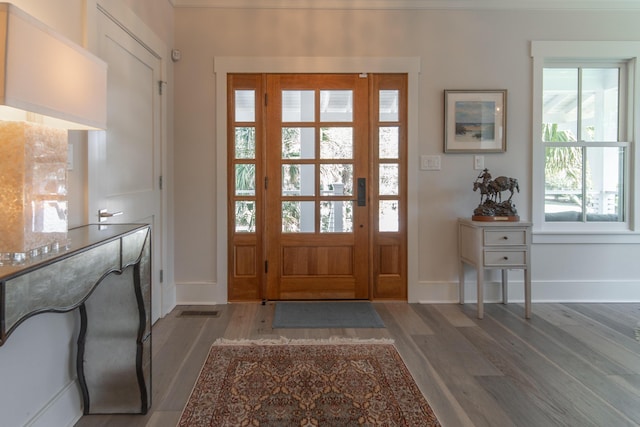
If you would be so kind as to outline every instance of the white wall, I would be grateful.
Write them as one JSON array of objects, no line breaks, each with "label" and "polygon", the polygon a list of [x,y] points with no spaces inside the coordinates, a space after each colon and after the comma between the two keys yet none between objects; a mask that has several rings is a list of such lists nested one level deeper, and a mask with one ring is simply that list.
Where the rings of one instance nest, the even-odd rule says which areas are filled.
[{"label": "white wall", "polygon": [[[176,96],[175,100],[176,244],[175,267],[179,301],[224,302],[226,276],[225,263],[217,264],[216,240],[224,236],[215,228],[220,215],[225,215],[225,199],[221,204],[216,195],[216,149],[226,143],[216,140],[216,99],[213,63],[215,57],[421,57],[419,89],[419,133],[417,153],[442,155],[442,171],[418,172],[418,227],[410,232],[418,235],[418,254],[412,254],[416,280],[408,284],[415,301],[455,301],[457,297],[456,218],[470,215],[480,199],[471,186],[478,173],[473,168],[473,156],[469,154],[443,154],[443,89],[508,89],[507,153],[485,155],[485,164],[493,174],[519,178],[521,193],[514,197],[521,218],[531,219],[531,185],[532,79],[530,44],[531,40],[640,40],[637,28],[640,12],[408,10],[367,11],[359,10],[255,10],[200,8],[176,8],[176,46],[182,50],[182,59],[175,67]],[[533,245],[533,300],[640,300],[640,277],[637,266],[623,261],[629,253],[640,253],[638,244],[616,245],[597,244],[578,247],[574,245]],[[513,299],[522,298],[522,273],[513,272]],[[467,280],[469,298],[476,298],[470,273]],[[584,273],[585,260],[597,260],[589,274]],[[497,297],[495,290],[488,287],[487,298]],[[418,168],[417,159],[410,159],[409,168]]]},{"label": "white wall", "polygon": [[[79,320],[79,315],[75,312],[61,314],[55,313],[41,314],[28,319],[16,329],[0,349],[0,426],[72,426],[82,414],[82,404],[77,380],[75,359]],[[95,22],[96,0],[59,0],[54,2],[38,0],[11,0],[14,4],[80,45],[91,45]],[[85,132],[70,132],[70,140],[74,149],[74,168],[68,174],[69,208],[69,225],[73,227],[87,223],[86,205],[87,141]],[[168,0],[161,2],[157,0],[126,0],[132,10],[170,46],[173,42],[173,9]],[[172,120],[168,120],[169,132],[173,133]],[[171,119],[172,109],[170,105],[166,114]],[[171,162],[166,165],[171,173]],[[173,78],[170,70],[168,80]]]},{"label": "white wall", "polygon": [[[75,383],[75,369],[71,362],[75,357],[74,333],[76,329],[76,317],[73,312],[65,314],[45,314],[26,320],[0,349],[0,425],[19,426],[31,421],[38,425],[45,420],[63,421],[64,425],[73,421],[81,411],[81,401],[76,399],[73,403],[73,397],[81,398]],[[60,2],[44,2],[36,0],[13,0],[15,5],[53,28],[60,33],[77,43],[81,44],[83,39],[83,0],[65,0],[65,7],[61,7]],[[84,191],[82,181],[82,174],[84,169],[81,150],[86,140],[81,134],[74,133],[71,138],[75,149],[74,158],[78,162],[73,172],[69,172],[69,189],[74,190],[69,200],[82,203]],[[70,224],[78,225],[83,207],[74,204],[70,212]],[[46,408],[51,404],[56,408],[49,412]]]}]

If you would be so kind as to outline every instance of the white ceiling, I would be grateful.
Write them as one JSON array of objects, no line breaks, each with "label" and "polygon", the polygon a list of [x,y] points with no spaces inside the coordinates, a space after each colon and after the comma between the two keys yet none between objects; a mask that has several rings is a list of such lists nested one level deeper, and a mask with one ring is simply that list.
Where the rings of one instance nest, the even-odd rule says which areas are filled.
[{"label": "white ceiling", "polygon": [[640,10],[640,0],[168,0],[176,7],[202,7],[236,9],[357,9],[367,10],[420,9],[424,10],[433,9],[501,10],[596,10],[600,11],[611,10]]}]

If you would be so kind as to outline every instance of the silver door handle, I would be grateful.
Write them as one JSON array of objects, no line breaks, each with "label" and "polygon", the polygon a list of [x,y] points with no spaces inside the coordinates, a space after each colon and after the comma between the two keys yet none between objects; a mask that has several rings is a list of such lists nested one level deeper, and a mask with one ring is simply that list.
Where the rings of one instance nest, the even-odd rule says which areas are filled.
[{"label": "silver door handle", "polygon": [[100,222],[103,222],[108,220],[109,218],[122,215],[123,213],[122,211],[110,213],[107,209],[101,209],[98,214]]}]

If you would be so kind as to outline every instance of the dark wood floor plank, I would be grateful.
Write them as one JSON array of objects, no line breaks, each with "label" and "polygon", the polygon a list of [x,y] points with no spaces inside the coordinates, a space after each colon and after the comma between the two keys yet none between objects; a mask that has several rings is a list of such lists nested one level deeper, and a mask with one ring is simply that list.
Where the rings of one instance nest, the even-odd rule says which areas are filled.
[{"label": "dark wood floor plank", "polygon": [[[178,367],[168,366],[162,366],[157,369],[176,369],[174,376],[174,381],[167,387],[167,391],[163,399],[158,406],[158,410],[165,411],[182,411],[195,382],[215,340],[221,337],[224,332],[233,312],[233,307],[229,307],[229,310],[221,310],[220,317],[205,318],[205,323],[202,325],[201,332]],[[184,317],[177,320],[184,321]]]},{"label": "dark wood floor plank", "polygon": [[551,411],[545,410],[545,404],[539,402],[535,395],[533,396],[524,389],[520,387],[509,378],[505,376],[486,376],[476,378],[484,393],[492,398],[495,403],[504,411],[511,421],[511,424],[492,424],[495,425],[507,425],[517,427],[535,427],[558,426],[563,425],[561,420],[552,415],[557,411]]},{"label": "dark wood floor plank", "polygon": [[589,304],[594,308],[601,312],[605,316],[606,316],[613,321],[617,322],[623,326],[623,328],[629,325],[635,326],[640,320],[640,311],[633,313],[627,311],[624,307],[627,304]]},{"label": "dark wood floor plank", "polygon": [[584,316],[584,322],[604,336],[611,340],[626,346],[631,345],[630,349],[634,351],[640,349],[640,346],[633,341],[628,338],[635,338],[635,329],[637,326],[637,321],[621,321],[620,318],[613,318],[609,316],[595,304],[570,304],[568,307]]},{"label": "dark wood floor plank", "polygon": [[[466,329],[461,331],[483,353],[484,357],[496,366],[503,374],[501,383],[506,388],[502,390],[495,389],[498,384],[498,379],[484,378],[477,380],[484,383],[491,394],[505,407],[505,411],[515,417],[516,421],[521,420],[528,422],[532,426],[569,426],[573,425],[588,426],[595,426],[584,417],[572,410],[572,405],[568,398],[562,397],[558,400],[552,391],[549,383],[559,381],[558,387],[562,385],[561,377],[556,377],[549,381],[550,374],[545,372],[548,368],[543,361],[531,362],[531,353],[521,339],[506,330],[491,317],[491,313],[495,308],[487,305],[484,318],[479,324],[484,334],[472,333]],[[515,397],[516,402],[522,400],[527,404],[520,404],[514,408],[509,408],[515,404],[511,401]],[[471,315],[474,311],[464,308]]]},{"label": "dark wood floor plank", "polygon": [[[559,326],[562,325],[579,325],[580,321],[576,319],[577,313],[561,304],[554,304],[535,304],[535,313],[534,313],[537,318],[543,319],[553,325]],[[511,308],[511,303],[505,306]]]},{"label": "dark wood floor plank", "polygon": [[425,358],[416,344],[412,335],[407,334],[407,331],[419,331],[423,330],[433,334],[430,328],[424,324],[416,311],[421,307],[416,304],[405,304],[406,313],[399,312],[395,306],[390,308],[385,305],[376,305],[376,309],[382,318],[390,335],[395,340],[395,345],[413,376],[417,384],[429,402],[440,421],[446,420],[451,426],[470,427],[475,425],[464,409],[453,395],[440,374],[434,368],[429,360]]},{"label": "dark wood floor plank", "polygon": [[614,304],[603,304],[607,307],[612,310],[614,310],[627,315],[640,322],[640,304],[634,303],[616,303]]},{"label": "dark wood floor plank", "polygon": [[[434,333],[428,336],[419,335],[412,337],[417,345],[459,403],[464,407],[467,414],[476,426],[512,425],[512,421],[480,386],[475,380],[475,376],[482,375],[503,375],[479,353],[448,319],[451,319],[452,306],[444,309],[436,306],[416,305],[414,308],[424,322]],[[478,331],[477,324],[469,317],[466,322],[461,322],[459,316],[453,316],[455,324],[465,324],[463,328],[472,331]],[[454,308],[460,313],[460,307]],[[442,315],[443,311],[449,315]]]},{"label": "dark wood floor plank", "polygon": [[[573,353],[577,355],[599,369],[602,373],[612,375],[623,375],[633,373],[625,366],[608,357],[582,340],[578,337],[573,335],[567,328],[578,327],[584,324],[584,320],[582,315],[564,306],[562,309],[565,315],[574,320],[566,325],[561,325],[555,327],[550,323],[534,314],[528,322],[531,325],[545,331],[545,334],[559,343],[563,343],[565,347],[571,348]],[[510,304],[497,307],[508,311],[517,316]]]},{"label": "dark wood floor plank", "polygon": [[[531,395],[532,407],[536,407],[558,420],[558,425],[603,426],[631,426],[636,424],[613,408],[581,383],[569,375],[531,347],[521,335],[513,332],[493,316],[506,314],[500,305],[491,304],[485,307],[485,318],[478,324],[494,339],[484,342],[477,341],[476,345],[483,348],[487,358],[493,359],[506,376],[512,378],[515,384]],[[467,336],[471,341],[482,335],[477,334]]]},{"label": "dark wood floor plank", "polygon": [[457,327],[477,327],[476,323],[474,319],[470,318],[461,311],[460,305],[456,304],[436,304],[431,307],[436,309],[452,326]]},{"label": "dark wood floor plank", "polygon": [[[442,340],[440,336],[414,336],[414,340],[435,370],[439,374],[454,397],[464,408],[466,413],[476,426],[512,425],[513,421],[507,416],[499,405],[476,380],[476,378],[470,371],[466,358],[460,357],[452,347],[442,343],[450,340]],[[483,359],[478,357],[477,361],[481,363]]]},{"label": "dark wood floor plank", "polygon": [[[463,334],[444,317],[438,309],[425,309],[420,306],[419,311],[424,321],[435,332],[433,336],[421,338],[420,347],[427,357],[439,371],[454,374],[464,372],[469,376],[482,375],[503,375],[500,371],[482,357],[481,353],[467,340]],[[478,330],[477,324],[473,323],[476,330]],[[436,361],[441,362],[436,365]]]},{"label": "dark wood floor plank", "polygon": [[[622,388],[598,367],[603,363],[593,362],[594,357],[602,360],[610,358],[608,353],[592,353],[590,361],[564,341],[559,341],[551,337],[556,327],[534,317],[531,321],[524,321],[503,306],[496,308],[492,314],[493,318],[506,328],[523,339],[532,350],[545,357],[560,370],[578,381],[608,404],[625,414],[640,426],[640,407],[637,403],[637,399]],[[581,328],[581,326],[561,326],[561,328]]]},{"label": "dark wood floor plank", "polygon": [[625,372],[615,373],[623,375],[626,374],[640,373],[640,345],[637,350],[632,350],[623,345],[611,340],[595,331],[591,328],[583,326],[566,326],[561,328],[578,339],[599,354],[606,355],[608,359],[621,366],[625,369]]}]

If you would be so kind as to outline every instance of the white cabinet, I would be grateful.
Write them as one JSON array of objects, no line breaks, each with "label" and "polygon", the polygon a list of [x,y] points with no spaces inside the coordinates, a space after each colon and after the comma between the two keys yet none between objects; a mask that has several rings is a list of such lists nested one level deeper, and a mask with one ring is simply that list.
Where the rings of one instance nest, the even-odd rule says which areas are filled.
[{"label": "white cabinet", "polygon": [[530,261],[531,223],[527,222],[495,222],[475,221],[460,218],[458,222],[459,284],[460,303],[464,304],[464,288],[465,278],[464,267],[465,263],[475,267],[477,275],[477,310],[478,318],[483,318],[484,269],[502,269],[502,288],[503,304],[508,302],[508,269],[524,269],[525,305],[525,317],[530,319],[531,311],[531,284]]}]

